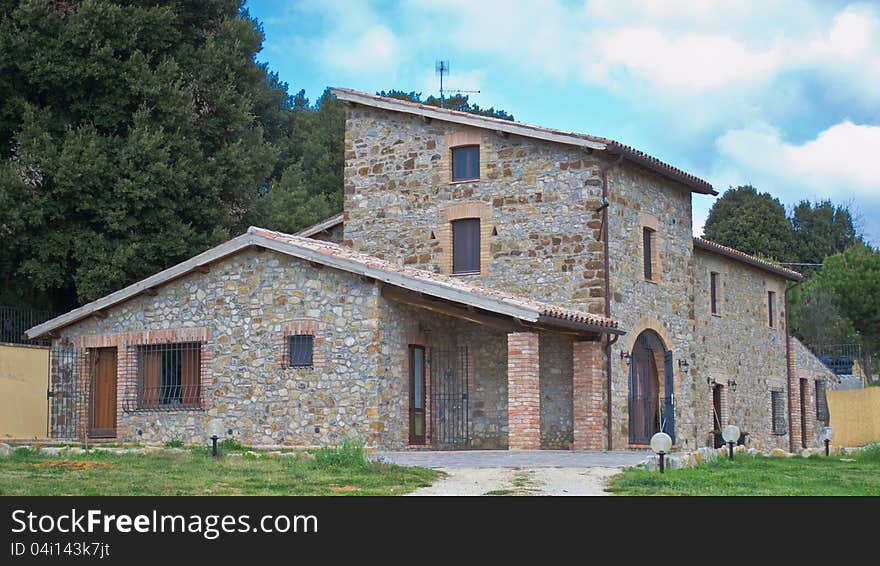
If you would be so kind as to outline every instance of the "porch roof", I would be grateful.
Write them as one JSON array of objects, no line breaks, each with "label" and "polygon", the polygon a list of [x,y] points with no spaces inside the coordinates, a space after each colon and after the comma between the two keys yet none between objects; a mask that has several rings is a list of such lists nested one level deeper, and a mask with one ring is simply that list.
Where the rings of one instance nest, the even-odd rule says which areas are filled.
[{"label": "porch roof", "polygon": [[450,276],[399,265],[337,244],[269,230],[252,226],[246,233],[132,285],[29,329],[26,334],[31,340],[79,321],[194,271],[205,269],[209,264],[253,246],[260,247],[386,283],[399,288],[523,321],[568,330],[576,328],[584,332],[624,334],[615,320],[576,309],[571,309],[472,284]]}]

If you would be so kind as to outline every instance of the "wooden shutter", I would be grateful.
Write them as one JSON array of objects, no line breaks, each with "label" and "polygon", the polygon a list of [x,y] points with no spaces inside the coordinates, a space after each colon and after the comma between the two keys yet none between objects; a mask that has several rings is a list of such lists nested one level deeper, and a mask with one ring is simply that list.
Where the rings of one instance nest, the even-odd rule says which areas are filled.
[{"label": "wooden shutter", "polygon": [[139,405],[142,407],[155,407],[159,402],[161,367],[161,352],[154,348],[141,347],[139,354]]},{"label": "wooden shutter", "polygon": [[653,231],[649,228],[644,228],[643,231],[644,257],[644,276],[646,280],[652,280],[653,276],[652,263],[652,241]]},{"label": "wooden shutter", "polygon": [[674,391],[673,352],[670,350],[664,352],[664,394],[665,396],[663,408],[662,431],[669,435],[674,443],[675,439]]},{"label": "wooden shutter", "polygon": [[181,384],[182,388],[181,397],[181,402],[186,405],[198,405],[200,397],[200,352],[201,344],[197,343],[187,344],[187,346],[181,353],[182,357],[181,364]]},{"label": "wooden shutter", "polygon": [[480,148],[478,145],[457,147],[452,149],[452,181],[472,180],[479,179],[480,159],[479,152]]},{"label": "wooden shutter", "polygon": [[480,269],[480,220],[476,218],[471,218],[452,221],[453,243],[453,273],[479,273]]}]

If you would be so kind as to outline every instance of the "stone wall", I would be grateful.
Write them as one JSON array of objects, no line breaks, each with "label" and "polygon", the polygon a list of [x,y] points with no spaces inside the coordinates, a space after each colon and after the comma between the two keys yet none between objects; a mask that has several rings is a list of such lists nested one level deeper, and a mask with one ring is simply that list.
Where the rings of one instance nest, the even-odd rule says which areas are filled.
[{"label": "stone wall", "polygon": [[792,350],[795,366],[795,375],[797,379],[807,379],[809,395],[807,406],[807,420],[810,431],[809,436],[809,445],[821,445],[821,429],[829,423],[816,419],[817,382],[824,382],[826,391],[831,390],[839,378],[826,366],[797,338],[791,337]]},{"label": "stone wall", "polygon": [[[357,106],[347,108],[344,187],[345,207],[344,242],[359,250],[400,263],[437,271],[448,270],[450,249],[444,249],[444,231],[448,229],[447,209],[452,205],[480,204],[486,212],[479,215],[492,227],[485,226],[486,252],[480,275],[464,276],[485,285],[547,301],[573,306],[597,313],[603,312],[604,281],[601,257],[599,200],[601,193],[599,170],[602,158],[578,148],[436,121],[427,123],[417,116]],[[463,138],[480,143],[481,179],[470,182],[450,182],[451,145]]]},{"label": "stone wall", "polygon": [[567,449],[573,438],[572,402],[573,398],[573,370],[572,341],[566,338],[542,333],[540,337],[540,375],[541,449]]},{"label": "stone wall", "polygon": [[[346,435],[369,437],[373,445],[400,447],[399,439],[384,432],[397,426],[386,426],[376,393],[380,389],[379,352],[372,344],[377,338],[380,299],[376,285],[331,268],[315,268],[306,262],[271,252],[245,251],[211,265],[208,274],[194,272],[157,289],[156,296],[142,295],[106,310],[106,319],[92,317],[61,330],[61,338],[102,335],[106,345],[118,345],[119,373],[124,373],[125,347],[146,339],[143,331],[204,329],[207,336],[202,346],[208,373],[202,393],[204,410],[139,412],[130,407],[121,410],[117,425],[120,441],[163,442],[178,438],[185,442],[204,443],[209,420],[219,417],[239,441],[246,444],[313,445],[336,443]],[[315,351],[324,361],[321,368],[283,368],[284,325],[296,321],[309,321],[316,326]],[[132,397],[120,378],[117,396],[120,402]]]},{"label": "stone wall", "polygon": [[[712,391],[706,380],[711,379],[724,387],[724,414],[729,420],[721,425],[736,424],[743,431],[749,433],[748,445],[759,449],[774,448],[788,449],[788,436],[773,434],[771,414],[771,389],[786,391],[785,307],[783,303],[785,281],[782,277],[703,250],[696,250],[694,275],[695,317],[694,363],[690,372],[696,388],[697,420],[694,434],[702,446],[708,444],[712,426]],[[720,273],[720,288],[717,315],[712,314],[710,303],[710,272]],[[767,299],[768,291],[776,291],[776,312],[774,328],[769,326]],[[728,386],[728,381],[736,381],[736,390]]]},{"label": "stone wall", "polygon": [[[631,352],[638,335],[645,330],[653,330],[663,339],[665,347],[674,351],[674,393],[676,401],[676,442],[681,447],[692,447],[697,440],[694,434],[694,376],[679,372],[678,359],[691,360],[694,337],[693,316],[693,246],[691,222],[691,194],[687,188],[633,164],[623,162],[609,172],[609,242],[611,297],[611,314],[627,332],[612,349],[612,420],[613,448],[618,449],[629,446],[629,365],[619,357],[621,352]],[[644,278],[643,227],[654,229],[653,281]],[[663,387],[663,363],[658,366],[660,386]]]}]

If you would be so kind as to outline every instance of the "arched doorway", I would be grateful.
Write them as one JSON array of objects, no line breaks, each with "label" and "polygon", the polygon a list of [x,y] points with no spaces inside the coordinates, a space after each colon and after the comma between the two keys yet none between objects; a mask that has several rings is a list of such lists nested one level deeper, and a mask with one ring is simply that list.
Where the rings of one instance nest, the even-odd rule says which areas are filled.
[{"label": "arched doorway", "polygon": [[[674,409],[672,352],[667,350],[660,336],[652,330],[645,330],[637,337],[631,354],[629,378],[629,444],[647,445],[654,434],[662,430],[674,438]],[[663,376],[662,403],[661,402],[661,375]]]}]

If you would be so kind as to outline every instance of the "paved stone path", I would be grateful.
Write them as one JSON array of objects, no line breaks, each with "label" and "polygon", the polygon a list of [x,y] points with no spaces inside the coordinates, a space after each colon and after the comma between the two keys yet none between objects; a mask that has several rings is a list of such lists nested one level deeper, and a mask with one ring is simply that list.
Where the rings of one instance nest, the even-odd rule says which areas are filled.
[{"label": "paved stone path", "polygon": [[558,451],[466,451],[454,452],[408,451],[404,452],[383,452],[375,454],[374,458],[402,465],[415,465],[442,470],[447,476],[430,486],[418,489],[410,494],[418,496],[507,495],[545,495],[566,496],[609,495],[603,489],[610,477],[619,473],[623,468],[639,464],[650,455],[646,452],[580,452]]}]

